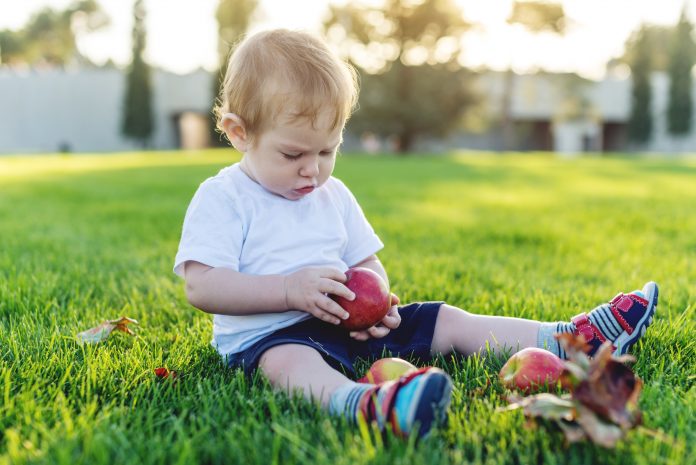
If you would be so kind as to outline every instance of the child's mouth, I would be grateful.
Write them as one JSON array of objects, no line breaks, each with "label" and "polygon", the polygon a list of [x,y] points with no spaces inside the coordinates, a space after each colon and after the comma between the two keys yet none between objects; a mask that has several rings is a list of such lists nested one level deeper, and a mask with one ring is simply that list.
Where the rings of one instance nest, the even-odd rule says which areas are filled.
[{"label": "child's mouth", "polygon": [[298,189],[295,189],[295,192],[299,194],[305,195],[310,193],[316,188],[313,186],[309,186]]}]

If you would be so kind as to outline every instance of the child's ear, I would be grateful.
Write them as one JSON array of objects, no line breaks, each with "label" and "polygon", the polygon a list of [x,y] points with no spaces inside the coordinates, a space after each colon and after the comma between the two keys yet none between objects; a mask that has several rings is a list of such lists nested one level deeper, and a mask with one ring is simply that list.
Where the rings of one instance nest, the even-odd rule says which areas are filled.
[{"label": "child's ear", "polygon": [[233,146],[240,152],[245,152],[249,143],[249,137],[243,120],[238,115],[231,113],[227,113],[222,116],[222,125],[228,139]]}]

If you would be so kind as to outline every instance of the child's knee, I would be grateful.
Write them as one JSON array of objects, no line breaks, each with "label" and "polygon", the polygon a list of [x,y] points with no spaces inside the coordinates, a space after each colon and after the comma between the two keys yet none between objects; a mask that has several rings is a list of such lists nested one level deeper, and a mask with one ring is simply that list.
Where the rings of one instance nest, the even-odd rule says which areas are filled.
[{"label": "child's knee", "polygon": [[439,322],[445,322],[449,323],[454,321],[458,322],[475,317],[475,314],[469,312],[460,308],[456,307],[446,304],[442,304],[439,309],[437,320]]},{"label": "child's knee", "polygon": [[319,353],[313,348],[302,344],[283,344],[272,347],[264,352],[260,357],[258,366],[271,383],[286,377],[288,372],[292,370],[296,364],[306,364],[308,359],[315,357],[320,357]]}]

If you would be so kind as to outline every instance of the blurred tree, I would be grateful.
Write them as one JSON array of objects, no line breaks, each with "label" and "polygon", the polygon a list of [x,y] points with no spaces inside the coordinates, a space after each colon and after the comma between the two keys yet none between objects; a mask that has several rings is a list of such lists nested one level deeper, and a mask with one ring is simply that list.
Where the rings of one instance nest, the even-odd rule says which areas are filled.
[{"label": "blurred tree", "polygon": [[219,4],[216,11],[216,17],[218,24],[218,49],[220,68],[224,67],[231,49],[241,38],[247,31],[250,24],[251,18],[256,9],[258,4],[258,0],[220,0]]},{"label": "blurred tree", "polygon": [[552,32],[558,34],[564,34],[566,29],[566,19],[563,7],[560,3],[545,1],[523,0],[514,2],[512,11],[506,22],[510,24],[520,24],[533,33]]},{"label": "blurred tree", "polygon": [[25,62],[23,55],[24,44],[23,43],[21,31],[1,30],[0,33],[0,64],[6,65],[9,64],[15,64],[21,62]]},{"label": "blurred tree", "polygon": [[396,136],[394,149],[402,153],[408,153],[417,137],[422,136],[444,137],[461,123],[460,119],[467,107],[476,102],[474,95],[466,84],[471,76],[470,72],[460,67],[451,68],[444,64],[405,65],[398,60],[385,72],[378,74],[363,73],[359,109],[350,123],[351,130],[358,134],[367,133],[374,133],[385,137]]},{"label": "blurred tree", "polygon": [[122,132],[125,136],[140,142],[144,148],[148,146],[154,126],[152,107],[150,66],[144,61],[143,54],[146,42],[145,15],[144,0],[136,0],[133,7],[134,24],[132,34],[133,50],[131,64],[127,72],[126,79],[127,79],[122,126]]},{"label": "blurred tree", "polygon": [[[212,86],[213,102],[217,100],[226,69],[227,60],[232,48],[243,36],[247,32],[253,14],[256,10],[259,0],[220,0],[216,12],[216,17],[218,24],[218,69],[213,75]],[[209,122],[212,145],[223,146],[227,145],[226,140],[217,133],[215,117],[213,116]],[[214,104],[209,111],[213,115]]]},{"label": "blurred tree", "polygon": [[357,131],[368,131],[384,136],[395,136],[398,150],[403,153],[409,151],[418,136],[441,136],[458,126],[467,107],[475,100],[468,84],[469,75],[458,62],[461,35],[468,27],[461,12],[452,0],[386,0],[379,6],[368,6],[349,3],[344,6],[330,6],[330,16],[323,26],[328,39],[335,44],[341,54],[360,69],[363,89],[360,97],[359,108],[350,123],[351,129]]},{"label": "blurred tree", "polygon": [[[562,5],[554,2],[530,0],[515,1],[507,22],[512,25],[519,24],[532,34],[540,34],[547,31],[561,36],[566,33],[566,19],[564,10]],[[501,122],[503,150],[511,150],[517,146],[514,124],[512,120],[512,98],[514,87],[515,74],[510,67],[506,72],[501,105]]]},{"label": "blurred tree", "polygon": [[629,37],[625,45],[625,50],[623,56],[617,61],[631,66],[640,54],[645,53],[640,48],[638,42],[640,38],[643,44],[649,44],[650,56],[650,66],[653,71],[667,71],[669,65],[670,45],[673,39],[674,31],[674,27],[657,25],[646,24],[642,26],[642,32],[639,34],[636,32]]},{"label": "blurred tree", "polygon": [[695,46],[693,38],[693,25],[686,16],[687,11],[683,10],[670,42],[669,65],[668,69],[670,80],[668,108],[667,112],[669,133],[675,135],[684,135],[691,132],[693,107],[692,100],[692,70],[695,59]]},{"label": "blurred tree", "polygon": [[630,141],[641,143],[649,141],[652,135],[652,92],[650,78],[652,70],[652,53],[649,33],[647,28],[643,25],[630,40],[635,43],[635,53],[630,64],[632,80],[632,94],[630,115],[628,125],[628,137]]},{"label": "blurred tree", "polygon": [[44,63],[57,66],[64,66],[72,60],[87,62],[85,58],[79,54],[76,43],[77,36],[96,30],[109,24],[109,18],[95,0],[83,0],[72,3],[65,11],[56,11],[46,8],[33,15],[25,26],[18,31],[6,30],[0,31],[0,64],[15,64],[22,63],[32,65]]}]

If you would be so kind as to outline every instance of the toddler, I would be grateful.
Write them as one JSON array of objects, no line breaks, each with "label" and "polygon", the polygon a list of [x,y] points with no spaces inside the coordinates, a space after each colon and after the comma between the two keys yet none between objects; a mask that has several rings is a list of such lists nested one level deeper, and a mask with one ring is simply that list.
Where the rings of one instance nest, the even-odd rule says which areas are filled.
[{"label": "toddler", "polygon": [[240,162],[225,168],[201,184],[188,207],[173,271],[185,279],[187,300],[194,306],[213,315],[213,344],[230,366],[242,368],[247,375],[259,368],[275,388],[290,391],[298,390],[334,413],[355,421],[361,417],[399,435],[424,435],[445,418],[452,389],[450,377],[438,368],[423,368],[409,376],[377,385],[352,382],[355,359],[380,357],[384,350],[425,364],[435,354],[475,354],[487,346],[498,352],[540,346],[560,356],[565,355],[553,336],[561,331],[583,334],[594,352],[606,339],[614,345],[616,353],[625,353],[642,335],[652,320],[659,294],[655,283],[649,282],[639,291],[617,295],[613,300],[566,322],[545,323],[515,318],[476,315],[441,302],[421,302],[400,306],[398,297],[392,296],[393,307],[379,324],[364,331],[348,332],[336,325],[349,314],[328,296],[355,297],[345,285],[347,268],[358,266],[374,269],[388,284],[387,274],[376,254],[383,246],[348,187],[332,175],[345,124],[357,101],[357,83],[353,69],[333,55],[323,42],[306,33],[272,29],[246,38],[230,57],[217,108],[219,129],[243,156]]}]

